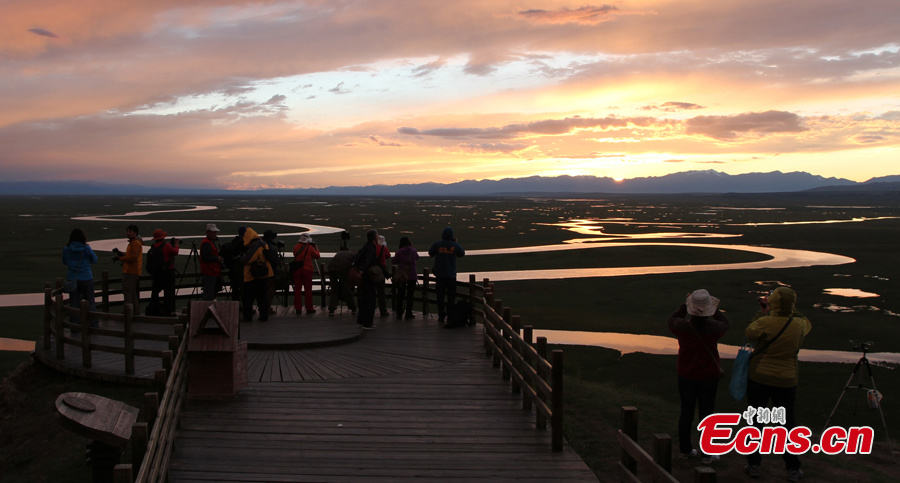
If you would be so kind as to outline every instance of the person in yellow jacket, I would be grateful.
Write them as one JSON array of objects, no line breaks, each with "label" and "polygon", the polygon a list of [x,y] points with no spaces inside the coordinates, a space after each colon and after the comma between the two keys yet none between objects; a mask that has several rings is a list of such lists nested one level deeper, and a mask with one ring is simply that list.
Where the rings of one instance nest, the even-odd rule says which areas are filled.
[{"label": "person in yellow jacket", "polygon": [[128,242],[125,253],[123,253],[117,248],[113,249],[116,256],[114,259],[121,262],[123,271],[122,282],[122,288],[125,306],[130,305],[133,307],[133,314],[138,316],[140,303],[139,282],[142,271],[143,246],[138,227],[133,224],[126,226],[126,235]]},{"label": "person in yellow jacket", "polygon": [[[761,308],[754,319],[745,331],[747,339],[756,342],[757,352],[750,361],[747,392],[748,405],[755,408],[766,407],[770,399],[774,407],[783,407],[785,414],[785,426],[789,431],[796,426],[795,399],[799,376],[798,354],[805,338],[811,329],[811,322],[796,309],[796,293],[788,287],[778,287],[767,298],[759,300]],[[787,481],[798,481],[802,476],[801,466],[798,456],[786,452],[783,456],[788,474]],[[762,457],[758,451],[747,456],[746,474],[757,479],[761,474],[760,466]]]},{"label": "person in yellow jacket", "polygon": [[239,233],[242,237],[244,244],[244,253],[239,259],[244,266],[244,284],[242,292],[242,307],[245,323],[253,320],[253,300],[256,299],[260,321],[267,321],[269,314],[269,305],[267,299],[267,279],[274,276],[274,272],[267,255],[268,246],[252,228],[241,227]]}]

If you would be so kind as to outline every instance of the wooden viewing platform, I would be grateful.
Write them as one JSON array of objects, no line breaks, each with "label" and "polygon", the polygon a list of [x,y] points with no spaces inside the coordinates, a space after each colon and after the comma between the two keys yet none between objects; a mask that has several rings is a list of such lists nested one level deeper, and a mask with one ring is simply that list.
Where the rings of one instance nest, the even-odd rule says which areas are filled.
[{"label": "wooden viewing platform", "polygon": [[[597,481],[597,477],[561,437],[561,430],[543,426],[547,418],[537,405],[525,404],[525,389],[545,393],[544,386],[524,387],[518,368],[510,382],[511,349],[522,350],[506,328],[493,309],[490,330],[483,324],[447,330],[432,316],[418,312],[413,320],[376,316],[377,330],[361,330],[349,310],[330,317],[325,310],[297,317],[289,307],[266,320],[240,323],[240,340],[248,342],[247,371],[249,385],[231,399],[181,399],[173,392],[172,406],[166,405],[163,431],[175,437],[150,436],[151,445],[163,444],[158,453],[148,453],[140,470],[128,468],[142,481],[156,481],[156,476],[146,478],[144,471],[158,472],[170,481],[393,481],[405,480],[488,481]],[[157,385],[172,365],[172,352],[162,358],[136,356],[131,374],[121,354],[97,352],[86,367],[81,348],[72,343],[85,335],[67,335],[62,359],[55,341],[59,322],[52,322],[49,339],[36,342],[37,358],[62,371],[108,380]],[[89,343],[113,347],[114,331],[121,331],[122,320],[101,319],[101,330],[88,336]],[[136,352],[169,349],[181,355],[180,336],[163,340],[135,340]],[[180,387],[181,363],[176,360],[165,391]],[[169,334],[172,327],[144,327],[136,317],[134,332]],[[48,288],[48,321],[60,310],[50,307],[53,297]],[[509,309],[501,309],[498,299],[496,308],[508,321]]]}]

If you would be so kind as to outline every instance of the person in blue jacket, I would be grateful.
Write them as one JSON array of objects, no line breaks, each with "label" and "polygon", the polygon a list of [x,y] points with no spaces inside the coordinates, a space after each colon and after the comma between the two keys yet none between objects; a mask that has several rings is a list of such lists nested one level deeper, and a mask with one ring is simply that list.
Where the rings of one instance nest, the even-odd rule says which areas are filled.
[{"label": "person in blue jacket", "polygon": [[[70,234],[69,240],[62,253],[62,261],[67,267],[67,281],[75,281],[74,290],[69,291],[69,297],[70,305],[75,308],[80,308],[81,300],[88,300],[90,311],[96,311],[96,306],[94,292],[94,285],[91,265],[98,262],[98,257],[87,243],[85,233],[79,228],[75,228]],[[80,324],[80,317],[70,316],[70,322]],[[97,320],[91,320],[91,327],[99,327]]]},{"label": "person in blue jacket", "polygon": [[451,226],[443,229],[441,240],[433,243],[428,252],[430,257],[434,257],[433,273],[436,279],[435,284],[439,322],[444,323],[447,310],[455,304],[457,275],[456,259],[465,255],[464,250],[457,241]]}]

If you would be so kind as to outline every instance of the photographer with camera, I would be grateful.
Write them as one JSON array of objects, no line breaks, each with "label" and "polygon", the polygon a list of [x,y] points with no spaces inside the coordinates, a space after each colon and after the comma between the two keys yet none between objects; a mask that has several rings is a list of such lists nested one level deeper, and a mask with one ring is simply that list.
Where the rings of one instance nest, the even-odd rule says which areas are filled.
[{"label": "photographer with camera", "polygon": [[[147,253],[146,269],[152,278],[152,284],[150,301],[147,311],[147,315],[171,316],[175,314],[175,275],[174,258],[179,253],[181,240],[173,237],[170,241],[166,242],[167,232],[157,228],[153,233],[153,243]],[[163,302],[160,306],[159,291],[163,291]]]},{"label": "photographer with camera", "polygon": [[123,271],[122,280],[122,288],[125,306],[130,305],[133,307],[133,314],[139,314],[140,297],[139,290],[139,282],[142,270],[142,261],[143,257],[142,244],[142,240],[139,235],[139,230],[136,225],[131,224],[126,227],[126,235],[128,244],[124,253],[117,248],[113,249],[115,256],[112,260],[121,262]]},{"label": "photographer with camera", "polygon": [[208,224],[206,228],[206,236],[201,243],[199,256],[202,285],[202,293],[201,300],[210,301],[214,301],[220,285],[222,267],[224,259],[219,254],[219,249],[215,242],[218,240],[218,234],[220,230],[213,224]]},{"label": "photographer with camera", "polygon": [[[320,258],[320,253],[315,242],[312,239],[308,233],[302,233],[298,242],[293,249],[294,259],[291,263],[292,277],[294,288],[294,306],[296,315],[300,315],[304,300],[305,298],[305,303],[307,314],[313,314],[316,312],[313,301],[312,286],[313,276],[316,260]],[[301,292],[306,296],[301,300]]]},{"label": "photographer with camera", "polygon": [[[747,339],[756,342],[756,353],[750,362],[747,387],[747,399],[750,407],[766,407],[770,399],[774,407],[785,407],[786,430],[792,430],[796,425],[795,399],[799,376],[798,354],[805,338],[811,330],[811,322],[795,308],[797,295],[792,289],[782,286],[774,290],[769,296],[759,298],[760,310],[745,331]],[[801,464],[797,455],[785,452],[783,456],[788,474],[787,481],[797,481],[802,477]],[[750,477],[757,478],[761,477],[761,455],[758,451],[748,455],[745,471]]]}]

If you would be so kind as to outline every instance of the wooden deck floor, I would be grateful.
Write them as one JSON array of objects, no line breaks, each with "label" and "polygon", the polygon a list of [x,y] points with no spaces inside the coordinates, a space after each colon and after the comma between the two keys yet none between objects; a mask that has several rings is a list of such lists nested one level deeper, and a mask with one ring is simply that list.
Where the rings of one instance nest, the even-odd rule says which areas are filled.
[{"label": "wooden deck floor", "polygon": [[232,400],[218,401],[190,400],[184,408],[170,467],[170,481],[437,481],[597,481],[595,476],[567,444],[562,452],[551,452],[549,430],[535,430],[533,413],[521,410],[521,397],[512,394],[483,352],[480,327],[443,330],[434,319],[397,320],[382,317],[376,330],[366,331],[359,341],[337,346],[286,350],[251,350],[249,363],[250,385]]}]

